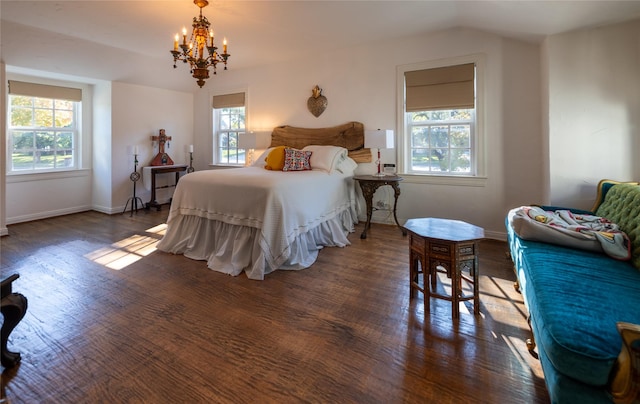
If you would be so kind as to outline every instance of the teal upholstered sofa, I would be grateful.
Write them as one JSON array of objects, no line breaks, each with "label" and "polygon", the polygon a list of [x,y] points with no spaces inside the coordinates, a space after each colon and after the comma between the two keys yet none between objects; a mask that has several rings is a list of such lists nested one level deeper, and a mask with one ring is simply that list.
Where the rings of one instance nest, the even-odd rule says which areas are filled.
[{"label": "teal upholstered sofa", "polygon": [[[631,259],[627,261],[616,260],[601,253],[521,238],[515,233],[509,214],[506,221],[510,251],[518,281],[516,286],[521,291],[528,311],[533,337],[527,344],[533,354],[538,354],[552,403],[567,403],[640,402],[640,184],[602,180],[599,185],[595,206],[591,212],[573,210],[573,212],[604,217],[617,224],[628,235],[631,242]],[[546,210],[567,209],[554,207],[542,207]]]}]

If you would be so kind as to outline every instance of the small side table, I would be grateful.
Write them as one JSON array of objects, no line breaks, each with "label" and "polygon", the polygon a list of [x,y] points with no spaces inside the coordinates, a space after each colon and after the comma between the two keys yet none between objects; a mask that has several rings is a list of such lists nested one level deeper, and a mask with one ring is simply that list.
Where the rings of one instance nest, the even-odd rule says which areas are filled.
[{"label": "small side table", "polygon": [[[187,164],[182,165],[160,166],[148,166],[143,169],[150,169],[151,179],[151,196],[150,200],[145,207],[147,210],[154,206],[159,212],[161,209],[161,205],[157,202],[156,197],[156,191],[157,189],[173,187],[177,186],[177,184],[180,178],[180,173],[187,171]],[[173,185],[169,185],[158,187],[156,187],[156,175],[165,173],[175,173],[175,182]]]},{"label": "small side table", "polygon": [[366,239],[366,234],[370,227],[373,209],[373,196],[375,192],[380,186],[387,185],[391,186],[394,190],[394,198],[393,213],[396,224],[401,230],[403,235],[407,234],[405,229],[399,224],[396,213],[397,201],[400,194],[399,182],[403,180],[403,178],[395,175],[391,176],[358,175],[353,177],[359,184],[366,202],[367,214],[367,219],[365,227],[360,237],[362,239]]},{"label": "small side table", "polygon": [[[474,314],[479,314],[478,252],[478,241],[484,237],[484,229],[462,221],[436,218],[418,218],[408,220],[404,226],[409,234],[410,262],[410,299],[415,297],[416,291],[424,292],[424,300],[425,314],[429,313],[431,297],[452,301],[452,318],[459,319],[459,302],[473,300],[474,308]],[[443,294],[437,292],[438,273],[446,273],[451,280],[451,296]],[[462,279],[473,286],[473,293],[469,295],[463,295],[462,286]],[[418,276],[423,273],[423,282],[421,287]],[[420,263],[421,271],[417,268]]]}]

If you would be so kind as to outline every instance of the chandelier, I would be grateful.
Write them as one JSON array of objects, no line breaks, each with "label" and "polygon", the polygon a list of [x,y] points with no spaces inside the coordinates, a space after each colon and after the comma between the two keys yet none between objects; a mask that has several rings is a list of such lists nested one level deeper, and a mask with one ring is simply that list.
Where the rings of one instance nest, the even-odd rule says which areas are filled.
[{"label": "chandelier", "polygon": [[[209,67],[213,67],[213,74],[216,75],[216,65],[221,62],[224,63],[224,70],[227,70],[227,59],[231,56],[227,52],[227,42],[225,37],[223,44],[223,52],[219,54],[217,48],[214,44],[214,33],[207,18],[202,15],[202,9],[208,5],[208,0],[194,0],[194,2],[200,9],[200,13],[199,17],[194,17],[192,25],[193,29],[188,43],[186,27],[182,29],[182,44],[179,44],[179,35],[175,34],[173,50],[170,51],[173,56],[174,62],[174,68],[177,68],[176,63],[179,59],[185,63],[189,63],[192,75],[201,89],[205,83],[205,80],[209,78]],[[205,56],[205,48],[209,54]]]}]

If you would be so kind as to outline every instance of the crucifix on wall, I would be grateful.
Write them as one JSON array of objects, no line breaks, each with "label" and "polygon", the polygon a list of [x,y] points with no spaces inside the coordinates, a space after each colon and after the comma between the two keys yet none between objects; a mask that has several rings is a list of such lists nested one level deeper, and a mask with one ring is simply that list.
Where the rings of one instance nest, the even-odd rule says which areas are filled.
[{"label": "crucifix on wall", "polygon": [[159,129],[159,136],[151,136],[152,141],[158,141],[159,148],[159,152],[153,159],[150,164],[151,166],[174,165],[173,161],[165,151],[165,145],[168,141],[172,140],[172,136],[167,136],[164,129]]}]

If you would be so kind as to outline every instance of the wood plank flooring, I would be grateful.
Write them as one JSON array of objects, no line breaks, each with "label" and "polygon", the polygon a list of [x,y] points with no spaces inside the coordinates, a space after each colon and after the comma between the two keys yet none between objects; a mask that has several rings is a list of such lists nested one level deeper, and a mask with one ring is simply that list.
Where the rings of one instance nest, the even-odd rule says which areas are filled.
[{"label": "wood plank flooring", "polygon": [[209,270],[204,263],[154,250],[168,210],[109,216],[94,211],[9,226],[10,236],[1,238],[1,277],[20,273],[13,290],[28,297],[29,311],[10,337],[9,348],[22,353],[22,364],[2,372],[2,398],[11,403],[301,403],[549,403],[539,362],[527,352],[524,341],[530,336],[522,298],[512,287],[514,277],[504,242],[488,240],[480,243],[480,316],[473,316],[471,301],[461,305],[461,319],[452,323],[450,302],[433,300],[430,314],[425,315],[422,296],[409,302],[408,279],[408,241],[395,226],[373,224],[366,240],[361,240],[362,222],[350,236],[351,247],[323,249],[313,267],[300,271],[275,271],[263,281],[248,280],[244,275],[233,277]]}]

